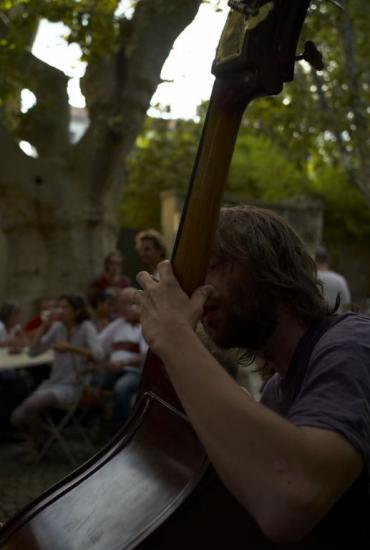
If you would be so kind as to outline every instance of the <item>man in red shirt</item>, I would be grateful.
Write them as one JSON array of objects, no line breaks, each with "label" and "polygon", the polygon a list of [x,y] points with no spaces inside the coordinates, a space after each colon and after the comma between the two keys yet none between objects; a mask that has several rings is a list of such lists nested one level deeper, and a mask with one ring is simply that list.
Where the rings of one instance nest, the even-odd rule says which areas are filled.
[{"label": "man in red shirt", "polygon": [[116,250],[109,253],[104,260],[104,272],[90,283],[88,293],[90,298],[96,291],[105,290],[117,290],[125,288],[129,285],[130,282],[128,277],[122,273],[123,261],[123,256],[121,252]]}]

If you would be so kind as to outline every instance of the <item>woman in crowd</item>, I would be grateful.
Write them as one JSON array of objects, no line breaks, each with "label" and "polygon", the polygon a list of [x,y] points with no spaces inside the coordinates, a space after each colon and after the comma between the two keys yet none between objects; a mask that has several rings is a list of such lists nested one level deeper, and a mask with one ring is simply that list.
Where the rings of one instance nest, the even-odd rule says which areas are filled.
[{"label": "woman in crowd", "polygon": [[55,316],[47,319],[40,325],[34,343],[30,349],[30,355],[35,356],[51,348],[54,352],[54,359],[49,378],[43,382],[28,398],[23,401],[13,413],[11,419],[13,426],[26,431],[28,436],[28,444],[27,453],[25,458],[26,462],[37,462],[39,454],[41,420],[40,415],[45,409],[62,404],[74,403],[79,398],[85,369],[89,361],[100,361],[103,357],[103,351],[98,339],[96,329],[90,320],[84,300],[80,296],[66,294],[61,296],[58,302],[58,310],[57,315],[59,320],[55,320]]}]

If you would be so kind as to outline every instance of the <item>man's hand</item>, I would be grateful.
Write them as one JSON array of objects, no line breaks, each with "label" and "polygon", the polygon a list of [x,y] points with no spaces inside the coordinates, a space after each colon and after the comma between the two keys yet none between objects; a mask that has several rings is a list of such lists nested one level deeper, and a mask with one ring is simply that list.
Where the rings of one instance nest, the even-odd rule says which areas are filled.
[{"label": "man's hand", "polygon": [[159,280],[154,279],[148,272],[139,272],[136,279],[144,291],[133,291],[133,301],[141,308],[141,321],[145,339],[153,351],[158,351],[161,344],[170,338],[170,334],[175,330],[183,328],[195,327],[202,314],[204,305],[212,290],[210,285],[199,287],[190,298],[181,288],[173,273],[172,267],[169,261],[163,261],[158,266]]}]

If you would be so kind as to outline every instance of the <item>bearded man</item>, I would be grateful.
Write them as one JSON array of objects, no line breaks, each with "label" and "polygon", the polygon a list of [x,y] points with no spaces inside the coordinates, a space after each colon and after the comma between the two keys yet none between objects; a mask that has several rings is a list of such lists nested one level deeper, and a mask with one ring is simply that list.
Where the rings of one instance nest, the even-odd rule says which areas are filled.
[{"label": "bearded man", "polygon": [[[300,238],[285,221],[272,212],[254,207],[234,207],[222,210],[211,260],[204,285],[196,290],[190,298],[180,289],[169,262],[159,263],[160,280],[155,280],[146,272],[139,273],[137,279],[144,291],[135,290],[133,298],[141,308],[141,320],[145,339],[155,354],[161,358],[186,412],[221,480],[258,524],[266,537],[275,542],[295,541],[314,531],[327,549],[368,548],[369,534],[368,519],[369,503],[368,486],[370,459],[370,320],[366,315],[350,313],[335,315],[323,298],[314,263]],[[199,318],[215,343],[226,348],[240,347],[273,366],[275,373],[266,385],[260,402],[256,402],[241,389],[207,350],[193,330]]]}]

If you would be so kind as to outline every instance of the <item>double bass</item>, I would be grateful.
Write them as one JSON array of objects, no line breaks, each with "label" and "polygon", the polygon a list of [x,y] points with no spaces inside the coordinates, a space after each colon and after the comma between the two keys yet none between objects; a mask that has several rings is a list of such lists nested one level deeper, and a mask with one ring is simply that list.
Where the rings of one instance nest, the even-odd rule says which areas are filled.
[{"label": "double bass", "polygon": [[[254,521],[222,484],[209,462],[207,456],[188,419],[159,359],[149,351],[144,369],[140,391],[133,415],[123,429],[96,455],[41,495],[8,522],[0,531],[0,548],[11,550],[102,550],[157,549],[222,548],[263,550],[277,547],[264,538]],[[226,179],[241,119],[248,104],[256,98],[278,94],[285,83],[293,80],[298,40],[311,0],[229,0],[231,9],[212,66],[215,81],[175,245],[172,260],[174,271],[183,289],[190,295],[204,280]],[[298,550],[321,547],[308,538],[298,543],[283,545]]]}]

